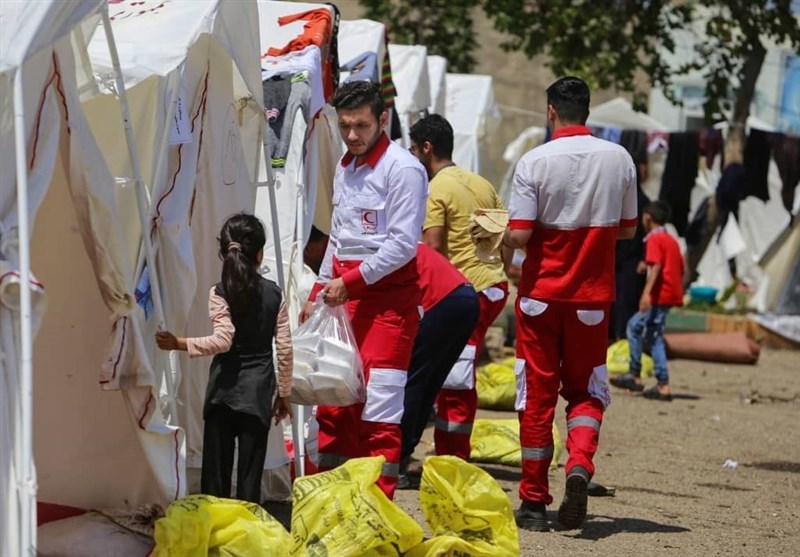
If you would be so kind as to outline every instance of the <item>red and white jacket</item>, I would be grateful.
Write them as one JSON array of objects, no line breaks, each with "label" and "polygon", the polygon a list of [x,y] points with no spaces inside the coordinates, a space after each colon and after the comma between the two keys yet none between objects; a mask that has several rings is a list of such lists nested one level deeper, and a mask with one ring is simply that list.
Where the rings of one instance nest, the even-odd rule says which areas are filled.
[{"label": "red and white jacket", "polygon": [[509,207],[510,229],[533,229],[526,251],[519,288],[520,296],[545,300],[576,302],[609,302],[614,300],[614,257],[619,228],[637,226],[637,208],[636,169],[630,156],[622,146],[591,136],[590,130],[584,126],[567,126],[556,131],[551,141],[530,151],[520,159],[515,170]]}]

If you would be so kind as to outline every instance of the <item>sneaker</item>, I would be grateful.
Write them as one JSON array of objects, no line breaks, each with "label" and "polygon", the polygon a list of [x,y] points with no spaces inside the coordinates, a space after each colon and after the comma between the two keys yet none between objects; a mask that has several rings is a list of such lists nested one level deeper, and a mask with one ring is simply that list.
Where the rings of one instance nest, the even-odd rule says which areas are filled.
[{"label": "sneaker", "polygon": [[589,484],[588,475],[582,467],[577,467],[568,473],[567,477],[564,497],[558,511],[558,522],[566,528],[571,529],[579,528],[583,523],[585,519],[587,511],[588,486]]},{"label": "sneaker", "polygon": [[527,501],[523,500],[520,506],[514,514],[516,523],[518,527],[526,530],[544,532],[549,531],[546,515],[546,506],[544,503]]},{"label": "sneaker", "polygon": [[640,392],[644,390],[643,384],[636,382],[634,376],[630,372],[622,375],[609,377],[610,384],[618,388],[624,389],[635,392]]}]

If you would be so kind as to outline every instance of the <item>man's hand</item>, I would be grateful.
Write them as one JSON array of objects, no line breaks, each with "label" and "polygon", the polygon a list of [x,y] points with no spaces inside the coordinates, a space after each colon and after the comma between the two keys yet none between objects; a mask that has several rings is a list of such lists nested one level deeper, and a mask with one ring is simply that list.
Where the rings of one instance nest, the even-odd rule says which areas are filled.
[{"label": "man's hand", "polygon": [[323,289],[320,294],[323,298],[324,304],[334,307],[344,304],[348,298],[348,292],[342,278],[336,278],[327,284]]},{"label": "man's hand", "polygon": [[275,419],[275,426],[285,417],[293,418],[293,415],[290,403],[288,397],[283,397],[277,396],[273,404],[272,414]]},{"label": "man's hand", "polygon": [[314,303],[311,301],[307,301],[302,310],[299,317],[299,323],[301,324],[305,322],[311,315]]},{"label": "man's hand", "polygon": [[651,294],[644,292],[641,297],[639,304],[639,311],[642,313],[646,313],[650,309],[651,305]]}]

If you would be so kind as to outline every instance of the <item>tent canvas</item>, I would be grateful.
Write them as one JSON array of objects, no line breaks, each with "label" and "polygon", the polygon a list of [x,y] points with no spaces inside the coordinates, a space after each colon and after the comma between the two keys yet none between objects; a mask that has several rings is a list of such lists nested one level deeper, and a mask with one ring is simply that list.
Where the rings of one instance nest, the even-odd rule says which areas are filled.
[{"label": "tent canvas", "polygon": [[[37,480],[42,498],[52,495],[47,456],[42,454],[41,439],[48,434],[61,444],[48,455],[97,483],[94,495],[97,504],[121,503],[124,497],[153,490],[157,484],[149,477],[144,485],[131,486],[149,473],[148,467],[133,464],[144,460],[125,411],[102,413],[113,404],[95,388],[76,408],[90,413],[99,409],[101,413],[77,428],[63,419],[73,400],[68,398],[90,380],[85,371],[101,364],[97,344],[97,326],[107,331],[108,312],[130,314],[135,308],[125,282],[125,263],[114,228],[118,221],[112,188],[112,179],[95,142],[79,100],[78,80],[88,73],[83,27],[93,28],[106,8],[101,1],[43,2],[5,2],[0,5],[0,152],[3,171],[0,175],[0,329],[2,355],[0,363],[0,550],[5,556],[34,552],[36,512],[34,504]],[[32,267],[43,281],[48,279],[47,264],[57,260],[68,266],[75,259],[80,282],[71,283],[63,268],[51,276],[50,311],[44,312],[42,283],[29,272]],[[82,330],[76,346],[59,346],[58,335],[71,336],[71,322],[101,316]],[[84,455],[84,462],[74,459],[68,444],[70,438],[81,438],[94,454]],[[87,312],[80,292],[91,292],[97,312]],[[93,343],[98,358],[89,362],[79,350]],[[42,424],[40,409],[56,417],[52,429]],[[31,334],[41,327],[35,354],[31,351]],[[112,440],[102,434],[124,424]],[[63,307],[71,305],[70,320],[63,320]],[[33,450],[40,465],[35,478],[32,457]],[[99,456],[122,459],[113,464]],[[120,442],[117,455],[108,450]],[[121,119],[119,111],[107,117]],[[36,414],[30,410],[34,397]],[[65,377],[69,388],[61,389]],[[32,362],[37,372],[32,380]],[[119,397],[116,406],[125,408]]]},{"label": "tent canvas", "polygon": [[[263,161],[260,147],[263,127],[263,106],[259,58],[259,22],[256,2],[236,3],[214,1],[168,4],[169,10],[159,9],[114,21],[115,31],[123,48],[123,70],[129,83],[136,83],[131,92],[132,110],[139,127],[136,131],[153,198],[151,235],[158,248],[158,273],[163,285],[168,328],[194,337],[210,333],[207,309],[209,288],[219,280],[218,244],[215,240],[224,219],[239,211],[253,212],[255,207],[255,175]],[[189,468],[188,489],[195,490],[202,459],[202,406],[208,374],[209,358],[190,359],[184,353],[172,355],[171,367],[178,372],[179,422],[186,430],[186,463]],[[279,432],[270,436],[270,451],[266,464],[268,468],[283,468],[288,460]],[[165,56],[151,60],[144,55],[156,49],[139,45],[163,39]],[[104,128],[105,137],[110,140],[119,130]],[[92,112],[109,99],[95,98]],[[148,322],[148,335],[156,328],[152,318]],[[165,356],[149,346],[154,359]],[[282,469],[283,483],[288,483],[288,469]],[[144,276],[138,263],[137,283]],[[125,167],[114,168],[124,176]],[[273,478],[266,473],[265,485]],[[271,222],[266,222],[270,239]]]},{"label": "tent canvas", "polygon": [[446,86],[447,59],[441,56],[432,55],[427,57],[429,78],[431,90],[431,104],[428,112],[445,116],[446,110],[447,88]]},{"label": "tent canvas", "polygon": [[406,146],[411,145],[408,136],[410,128],[431,105],[431,92],[427,60],[427,47],[416,45],[399,45],[391,43],[388,48],[391,61],[392,77],[397,90],[395,105],[401,125],[402,137],[402,143]]},{"label": "tent canvas", "polygon": [[499,123],[501,117],[494,98],[492,77],[484,75],[462,74],[446,74],[446,117],[454,129],[454,146],[453,159],[456,164],[479,174],[490,175],[487,140]]}]

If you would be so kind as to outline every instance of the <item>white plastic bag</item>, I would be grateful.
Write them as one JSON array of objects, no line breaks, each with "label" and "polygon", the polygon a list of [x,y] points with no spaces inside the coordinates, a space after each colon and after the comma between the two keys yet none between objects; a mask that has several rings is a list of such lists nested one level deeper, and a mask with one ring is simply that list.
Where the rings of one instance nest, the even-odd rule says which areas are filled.
[{"label": "white plastic bag", "polygon": [[315,303],[310,317],[293,332],[293,350],[294,354],[292,402],[304,405],[344,406],[364,402],[366,396],[363,366],[345,306],[329,307],[319,297]]}]

